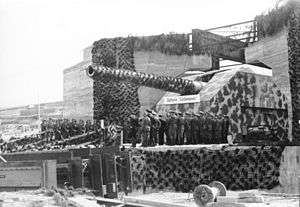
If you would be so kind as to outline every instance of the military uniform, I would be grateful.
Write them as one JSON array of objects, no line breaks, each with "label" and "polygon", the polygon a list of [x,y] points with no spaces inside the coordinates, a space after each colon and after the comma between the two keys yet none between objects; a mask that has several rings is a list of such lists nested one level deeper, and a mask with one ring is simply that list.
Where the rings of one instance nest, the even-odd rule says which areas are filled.
[{"label": "military uniform", "polygon": [[43,139],[46,137],[46,132],[47,128],[46,124],[46,120],[43,120],[41,124],[42,140]]},{"label": "military uniform", "polygon": [[171,118],[170,114],[166,114],[165,118],[166,126],[165,132],[166,134],[166,143],[167,145],[171,145],[171,134],[169,129],[171,124],[170,122]]},{"label": "military uniform", "polygon": [[214,118],[215,118],[212,114],[208,113],[207,112],[208,116],[208,130],[209,140],[209,144],[214,143],[215,143],[215,125]]},{"label": "military uniform", "polygon": [[184,129],[185,133],[185,139],[186,143],[184,144],[191,144],[192,142],[192,131],[191,120],[192,118],[190,113],[186,113],[185,121],[185,125]]},{"label": "military uniform", "polygon": [[201,144],[205,143],[205,140],[204,142],[205,138],[204,127],[205,122],[204,115],[205,114],[201,113],[198,118],[199,132],[199,138],[198,143]]},{"label": "military uniform", "polygon": [[135,117],[134,115],[130,117],[129,122],[129,136],[131,139],[132,147],[136,147],[137,138],[137,134],[139,126],[138,120],[137,117]]},{"label": "military uniform", "polygon": [[56,120],[53,127],[55,140],[61,140],[61,131],[60,133],[59,126],[60,124],[58,120]]},{"label": "military uniform", "polygon": [[152,140],[152,146],[156,145],[158,142],[159,134],[159,130],[161,126],[161,123],[157,115],[153,115],[153,121],[154,121],[152,126],[153,128],[153,136],[151,140]]},{"label": "military uniform", "polygon": [[159,145],[163,145],[164,143],[164,138],[166,133],[167,127],[167,123],[166,118],[161,115],[159,117],[160,124],[159,133],[158,143]]},{"label": "military uniform", "polygon": [[207,115],[208,114],[203,114],[202,119],[202,124],[203,122],[202,127],[202,137],[201,135],[204,144],[208,144],[209,142],[209,136],[208,132],[209,126],[208,128],[209,123],[208,123],[209,121]]},{"label": "military uniform", "polygon": [[79,120],[78,129],[80,134],[83,134],[85,132],[84,121],[83,120]]},{"label": "military uniform", "polygon": [[150,132],[151,122],[150,118],[146,115],[145,114],[142,120],[142,127],[141,125],[142,129],[142,145],[143,147],[147,147],[149,142],[150,136]]},{"label": "military uniform", "polygon": [[200,118],[200,115],[194,115],[193,122],[192,120],[193,130],[193,144],[199,144],[200,142],[200,120],[199,122]]},{"label": "military uniform", "polygon": [[91,127],[91,123],[88,119],[85,124],[85,133],[88,133],[90,131]]},{"label": "military uniform", "polygon": [[177,142],[176,144],[180,145],[184,144],[185,128],[185,119],[183,115],[181,113],[178,119],[178,131]]},{"label": "military uniform", "polygon": [[175,114],[176,113],[172,113],[170,116],[168,126],[168,133],[170,137],[170,145],[175,145],[175,144],[177,137],[177,118]]},{"label": "military uniform", "polygon": [[222,138],[222,142],[225,143],[227,143],[228,142],[227,137],[229,129],[229,125],[231,123],[229,123],[230,121],[228,116],[225,116],[223,120],[222,129],[222,136],[223,134]]}]

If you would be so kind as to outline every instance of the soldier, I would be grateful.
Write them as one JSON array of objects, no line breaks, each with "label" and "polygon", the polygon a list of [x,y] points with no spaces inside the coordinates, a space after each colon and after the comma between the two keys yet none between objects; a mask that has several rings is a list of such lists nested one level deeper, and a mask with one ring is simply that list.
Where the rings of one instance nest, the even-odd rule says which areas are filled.
[{"label": "soldier", "polygon": [[46,120],[42,120],[41,126],[41,130],[42,132],[46,131]]},{"label": "soldier", "polygon": [[54,127],[53,125],[54,129],[54,134],[55,140],[61,140],[61,134],[59,126],[60,124],[59,120],[55,120]]},{"label": "soldier", "polygon": [[177,144],[182,145],[184,144],[184,140],[185,130],[184,132],[185,126],[185,118],[182,113],[179,113],[178,122],[178,129]]},{"label": "soldier", "polygon": [[49,118],[47,126],[47,133],[48,131],[47,135],[47,139],[50,140],[54,137],[53,126],[54,124],[52,118]]},{"label": "soldier", "polygon": [[207,113],[204,113],[202,116],[202,134],[201,132],[202,137],[201,135],[204,144],[208,144],[209,142],[208,126],[209,123],[207,122],[209,122]]},{"label": "soldier", "polygon": [[200,142],[200,116],[199,114],[195,114],[194,117],[193,121],[192,121],[193,123],[192,124],[194,128],[193,135],[194,141],[193,139],[194,144],[199,144]]},{"label": "soldier", "polygon": [[205,122],[204,117],[204,113],[200,111],[199,114],[198,120],[199,132],[199,138],[198,142],[199,144],[203,144],[205,139],[204,126]]},{"label": "soldier", "polygon": [[80,118],[78,126],[79,134],[83,134],[85,131],[84,121],[81,119]]},{"label": "soldier", "polygon": [[148,142],[148,146],[154,146],[155,144],[154,145],[155,141],[155,120],[154,115],[153,115],[151,110],[146,110],[148,113],[147,114],[150,119],[151,123],[150,128],[150,136]]},{"label": "soldier", "polygon": [[66,135],[65,138],[69,138],[70,136],[70,124],[68,119],[65,119],[64,124],[64,126],[66,134],[64,135]]},{"label": "soldier", "polygon": [[161,123],[158,116],[154,111],[153,113],[155,114],[153,115],[154,121],[154,126],[153,124],[154,130],[153,145],[156,145],[158,143],[159,135],[159,130],[161,126]]},{"label": "soldier", "polygon": [[149,142],[150,137],[150,133],[151,121],[147,114],[148,113],[144,113],[142,121],[141,131],[142,133],[142,145],[143,147],[147,147],[147,146]]},{"label": "soldier", "polygon": [[214,122],[215,121],[214,125],[215,129],[214,132],[215,130],[215,143],[219,144],[222,143],[222,139],[221,135],[222,137],[221,131],[222,133],[221,129],[222,131],[222,117],[218,115],[216,115],[215,118]]},{"label": "soldier", "polygon": [[216,125],[217,119],[216,121],[216,116],[211,116],[212,134],[211,132],[212,136],[211,134],[212,139],[212,143],[214,144],[218,143],[218,141],[216,136],[217,134],[216,132],[217,128],[216,130],[217,123]]},{"label": "soldier", "polygon": [[81,134],[80,129],[79,123],[78,123],[76,119],[73,124],[74,126],[75,135],[80,135]]},{"label": "soldier", "polygon": [[42,138],[43,140],[46,136],[46,129],[47,131],[46,126],[46,120],[42,120],[41,126],[41,130]]},{"label": "soldier", "polygon": [[158,141],[158,133],[160,126],[160,122],[158,118],[156,113],[153,111],[148,109],[148,110],[145,111],[147,112],[149,119],[150,117],[151,122],[150,135],[150,139],[148,145],[151,146],[155,146]]},{"label": "soldier", "polygon": [[191,113],[187,112],[186,114],[185,112],[185,124],[184,128],[185,134],[185,144],[191,144],[192,142],[192,137],[191,122],[192,116],[191,118]]},{"label": "soldier", "polygon": [[206,116],[207,114],[206,118],[207,128],[206,127],[207,131],[207,142],[208,144],[212,144],[213,142],[213,119],[212,121],[213,116],[208,112],[206,112]]},{"label": "soldier", "polygon": [[166,145],[171,145],[171,136],[169,128],[170,127],[170,123],[171,115],[170,113],[166,113],[165,117],[166,125],[166,133],[165,131],[166,135]]},{"label": "soldier", "polygon": [[178,125],[177,121],[178,121],[177,119],[176,112],[172,111],[170,112],[170,116],[168,124],[168,133],[170,137],[169,136],[170,140],[170,145],[175,145],[175,142],[177,138],[177,123]]},{"label": "soldier", "polygon": [[91,121],[90,120],[86,120],[85,127],[85,133],[88,133],[90,131],[91,127]]},{"label": "soldier", "polygon": [[136,147],[137,137],[138,128],[140,127],[138,120],[138,118],[134,115],[130,115],[129,124],[129,136],[131,139],[132,147]]},{"label": "soldier", "polygon": [[95,131],[96,124],[96,120],[93,120],[93,122],[90,121],[91,125],[90,123],[90,127],[89,131],[91,132]]},{"label": "soldier", "polygon": [[67,136],[68,138],[72,136],[72,124],[69,119],[66,119],[66,124],[65,122],[66,126]]},{"label": "soldier", "polygon": [[228,142],[227,138],[229,130],[229,127],[230,121],[228,116],[224,116],[223,120],[222,129],[222,136],[223,134],[222,139],[222,143],[226,143]]},{"label": "soldier", "polygon": [[66,131],[65,124],[65,120],[62,120],[62,121],[59,126],[60,127],[60,131],[62,136],[62,139],[65,139],[66,137],[66,133],[65,129]]},{"label": "soldier", "polygon": [[76,135],[76,133],[75,127],[76,121],[75,119],[72,119],[69,126],[70,126],[69,130],[71,138],[72,137]]},{"label": "soldier", "polygon": [[167,129],[167,122],[165,117],[161,115],[159,115],[159,120],[161,124],[159,130],[159,134],[158,143],[159,145],[163,145],[164,143],[164,139]]}]

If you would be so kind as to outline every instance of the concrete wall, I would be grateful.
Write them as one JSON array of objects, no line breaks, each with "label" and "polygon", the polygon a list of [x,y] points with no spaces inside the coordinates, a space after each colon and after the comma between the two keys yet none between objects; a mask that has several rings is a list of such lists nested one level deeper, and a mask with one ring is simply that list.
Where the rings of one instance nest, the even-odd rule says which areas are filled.
[{"label": "concrete wall", "polygon": [[[145,52],[138,51],[134,53],[134,59],[136,71],[140,72],[156,74],[158,75],[175,77],[181,74],[191,68],[207,68],[207,69],[211,67],[211,56],[190,56],[184,55],[180,56],[174,55],[166,55],[162,53],[157,51]],[[139,87],[138,92],[141,108],[140,113],[143,113],[145,109],[150,108],[155,106],[156,104],[162,97],[165,93],[164,91],[147,87]]]},{"label": "concrete wall", "polygon": [[91,61],[92,59],[92,53],[91,52],[93,47],[91,46],[87,47],[83,50],[83,60],[86,61]]},{"label": "concrete wall", "polygon": [[274,81],[281,91],[286,95],[288,103],[289,123],[289,138],[291,139],[292,113],[291,96],[290,82],[288,70],[289,70],[288,54],[287,33],[287,29],[283,29],[282,31],[273,36],[267,36],[266,38],[262,39],[250,46],[245,49],[245,58],[247,63],[251,63],[254,62],[259,61],[272,68],[273,76]]},{"label": "concrete wall", "polygon": [[64,105],[63,116],[66,118],[84,119],[84,120],[93,118],[93,80],[88,77],[87,76],[84,69],[92,63],[89,61],[83,61],[83,62],[64,70],[63,87],[63,95]]},{"label": "concrete wall", "polygon": [[296,194],[300,194],[300,146],[286,146],[284,150],[281,157],[280,172],[280,174],[279,181],[281,185],[280,188],[276,188],[277,192],[289,193]]}]

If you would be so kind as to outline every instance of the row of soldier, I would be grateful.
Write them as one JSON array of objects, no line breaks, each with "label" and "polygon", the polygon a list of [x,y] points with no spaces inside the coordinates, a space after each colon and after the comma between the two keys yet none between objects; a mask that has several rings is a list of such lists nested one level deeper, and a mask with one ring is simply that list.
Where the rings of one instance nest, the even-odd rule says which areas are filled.
[{"label": "row of soldier", "polygon": [[90,120],[84,121],[80,119],[77,123],[77,119],[68,120],[70,119],[54,119],[50,118],[47,120],[43,120],[41,124],[41,131],[43,135],[43,137],[54,137],[56,141],[57,140],[60,140],[68,138],[90,132],[94,131],[96,129],[100,128],[100,122],[91,122]]},{"label": "row of soldier", "polygon": [[212,144],[227,143],[227,138],[229,123],[229,119],[225,116],[215,115],[205,112],[199,112],[198,114],[192,113],[183,113],[175,111],[171,111],[163,115],[162,114],[158,114],[151,110],[146,110],[142,118],[138,119],[136,116],[131,116],[130,121],[129,135],[132,139],[132,146],[136,146],[136,142],[140,140],[143,147],[159,145],[172,145],[195,144]]},{"label": "row of soldier", "polygon": [[21,138],[11,139],[7,142],[0,143],[0,152],[11,152],[40,150],[61,149],[67,146],[75,145],[79,145],[82,143],[89,143],[95,146],[106,146],[114,144],[116,140],[113,137],[111,133],[113,124],[108,125],[108,121],[104,126],[104,121],[101,126],[101,123],[100,121],[91,122],[89,119],[85,122],[79,119],[78,125],[76,120],[74,119],[70,121],[67,119],[51,119],[41,121],[41,133],[33,134],[29,136],[25,136]]}]

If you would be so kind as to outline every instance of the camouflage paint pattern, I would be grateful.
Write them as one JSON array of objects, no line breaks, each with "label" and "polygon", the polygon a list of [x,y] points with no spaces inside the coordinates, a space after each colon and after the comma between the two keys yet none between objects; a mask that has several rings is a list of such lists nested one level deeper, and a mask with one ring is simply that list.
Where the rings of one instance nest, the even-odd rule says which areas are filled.
[{"label": "camouflage paint pattern", "polygon": [[189,112],[208,111],[217,114],[229,116],[230,120],[229,133],[232,134],[235,141],[239,141],[242,136],[242,126],[252,126],[262,124],[262,123],[273,126],[276,131],[277,138],[281,140],[287,140],[288,132],[287,98],[285,97],[274,83],[270,74],[264,73],[260,74],[246,68],[242,68],[238,70],[232,70],[216,74],[207,84],[200,93],[200,103],[165,105],[157,105],[157,111],[163,113],[169,110],[175,110],[183,112]]}]

